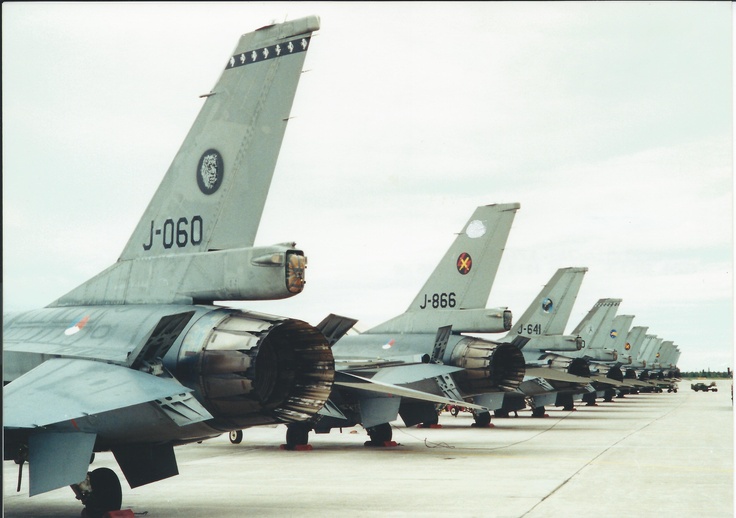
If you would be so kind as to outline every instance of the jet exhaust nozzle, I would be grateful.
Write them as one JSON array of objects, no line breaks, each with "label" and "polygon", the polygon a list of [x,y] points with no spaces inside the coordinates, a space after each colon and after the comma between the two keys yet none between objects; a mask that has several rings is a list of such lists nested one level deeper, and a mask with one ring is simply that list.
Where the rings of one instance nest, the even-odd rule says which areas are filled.
[{"label": "jet exhaust nozzle", "polygon": [[[211,426],[224,430],[240,429],[260,424],[305,421],[312,417],[323,407],[329,396],[334,378],[334,360],[325,336],[311,325],[298,320],[244,312],[234,312],[227,315],[213,327],[191,331],[186,335],[195,337],[199,345],[185,343],[180,356],[180,363],[192,365],[192,356],[196,356],[193,381],[201,401],[215,418]],[[194,347],[198,352],[192,355]]]},{"label": "jet exhaust nozzle", "polygon": [[451,360],[452,365],[465,369],[455,375],[456,381],[461,390],[468,394],[476,394],[494,391],[514,391],[523,380],[525,369],[525,363],[523,354],[519,348],[509,343],[500,344],[478,339],[467,339],[456,348]]}]

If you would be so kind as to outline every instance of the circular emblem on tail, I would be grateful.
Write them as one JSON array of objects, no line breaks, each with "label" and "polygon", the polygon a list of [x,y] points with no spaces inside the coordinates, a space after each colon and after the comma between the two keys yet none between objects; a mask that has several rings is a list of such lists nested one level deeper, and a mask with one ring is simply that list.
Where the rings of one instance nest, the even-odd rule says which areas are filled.
[{"label": "circular emblem on tail", "polygon": [[553,301],[549,298],[545,298],[542,302],[542,308],[545,313],[550,313],[552,310],[554,306]]},{"label": "circular emblem on tail", "polygon": [[213,149],[208,149],[201,157],[198,164],[196,176],[198,186],[202,193],[209,195],[217,191],[221,185],[224,174],[224,167],[223,160],[219,152]]},{"label": "circular emblem on tail", "polygon": [[460,274],[465,275],[471,271],[472,265],[472,260],[471,256],[467,253],[463,252],[459,256],[456,263],[457,269]]}]

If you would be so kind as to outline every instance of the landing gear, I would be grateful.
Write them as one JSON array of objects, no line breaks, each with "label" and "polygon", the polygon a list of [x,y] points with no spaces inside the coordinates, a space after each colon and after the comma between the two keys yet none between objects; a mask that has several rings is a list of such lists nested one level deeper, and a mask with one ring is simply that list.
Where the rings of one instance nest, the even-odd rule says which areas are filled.
[{"label": "landing gear", "polygon": [[[439,415],[435,415],[431,418],[426,420],[419,425],[420,428],[431,428],[440,427],[439,424]],[[389,439],[390,441],[390,436]]]},{"label": "landing gear", "polygon": [[590,393],[583,395],[582,400],[582,401],[586,403],[586,406],[597,406],[596,401],[596,394],[594,393]]},{"label": "landing gear", "polygon": [[540,406],[538,407],[534,407],[532,410],[532,417],[538,418],[542,418],[546,416],[544,406]]},{"label": "landing gear", "polygon": [[388,423],[383,423],[367,429],[368,434],[371,440],[365,442],[365,446],[384,446],[392,441],[392,426]]},{"label": "landing gear", "polygon": [[85,506],[85,516],[89,518],[100,518],[107,513],[111,511],[119,510],[122,503],[122,489],[118,478],[113,470],[106,468],[98,468],[88,474],[86,479],[82,483],[71,486],[77,497]]},{"label": "landing gear", "polygon": [[490,412],[483,412],[474,414],[474,422],[472,426],[486,428],[490,427],[491,423],[491,416]]},{"label": "landing gear", "polygon": [[292,423],[287,426],[285,450],[294,450],[307,449],[311,427],[303,423]]},{"label": "landing gear", "polygon": [[242,430],[234,430],[236,431],[231,431],[229,434],[229,439],[232,444],[239,444],[241,443],[243,438],[243,434]]}]

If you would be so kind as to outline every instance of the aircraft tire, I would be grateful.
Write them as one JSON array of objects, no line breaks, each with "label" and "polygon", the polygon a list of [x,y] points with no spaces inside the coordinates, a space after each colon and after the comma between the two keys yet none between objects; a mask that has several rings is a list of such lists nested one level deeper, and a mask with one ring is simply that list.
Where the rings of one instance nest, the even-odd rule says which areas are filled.
[{"label": "aircraft tire", "polygon": [[439,421],[439,417],[438,415],[434,415],[434,417],[424,421],[421,425],[422,428],[430,428],[433,426],[438,425]]},{"label": "aircraft tire", "polygon": [[308,444],[310,427],[301,423],[293,423],[288,425],[287,424],[286,441],[286,447],[288,450],[292,450],[299,446],[304,446]]},{"label": "aircraft tire", "polygon": [[388,442],[392,440],[392,429],[390,423],[383,423],[367,429],[367,431],[371,440],[366,443],[366,445],[383,445]]},{"label": "aircraft tire", "polygon": [[234,430],[236,431],[231,431],[229,434],[229,439],[232,444],[239,444],[241,443],[243,438],[243,434],[242,430]]},{"label": "aircraft tire", "polygon": [[474,425],[478,427],[488,427],[491,422],[491,416],[490,412],[483,412],[474,415]]},{"label": "aircraft tire", "polygon": [[92,490],[85,503],[86,516],[89,518],[97,518],[102,516],[111,511],[120,510],[122,502],[122,491],[119,479],[115,472],[108,468],[97,468],[89,474],[90,483]]},{"label": "aircraft tire", "polygon": [[532,417],[535,417],[540,418],[545,416],[545,410],[544,406],[540,406],[532,409]]}]

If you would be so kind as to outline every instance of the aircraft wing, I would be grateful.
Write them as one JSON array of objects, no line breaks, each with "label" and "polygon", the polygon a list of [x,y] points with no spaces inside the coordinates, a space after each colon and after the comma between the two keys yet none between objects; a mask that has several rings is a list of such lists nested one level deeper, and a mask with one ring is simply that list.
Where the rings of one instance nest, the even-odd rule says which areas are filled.
[{"label": "aircraft wing", "polygon": [[360,376],[344,372],[336,372],[334,385],[351,389],[362,391],[366,391],[432,402],[442,404],[450,404],[465,407],[463,408],[474,409],[482,411],[487,411],[486,407],[473,404],[465,401],[452,399],[421,391],[399,386]]},{"label": "aircraft wing", "polygon": [[641,381],[637,379],[624,379],[624,385],[626,386],[638,388],[646,388],[651,386],[651,385],[645,382]]},{"label": "aircraft wing", "polygon": [[38,428],[149,402],[158,402],[164,412],[181,425],[212,419],[211,415],[189,394],[191,390],[173,379],[159,377],[118,365],[89,360],[57,358],[48,360],[4,387],[3,404],[3,416],[4,426],[10,428]]},{"label": "aircraft wing", "polygon": [[560,370],[546,367],[527,367],[525,373],[525,377],[537,377],[551,380],[582,384],[587,384],[592,380],[589,378],[573,375]]},{"label": "aircraft wing", "polygon": [[591,376],[590,382],[595,382],[613,387],[618,387],[627,386],[627,384],[623,382],[604,376]]}]

